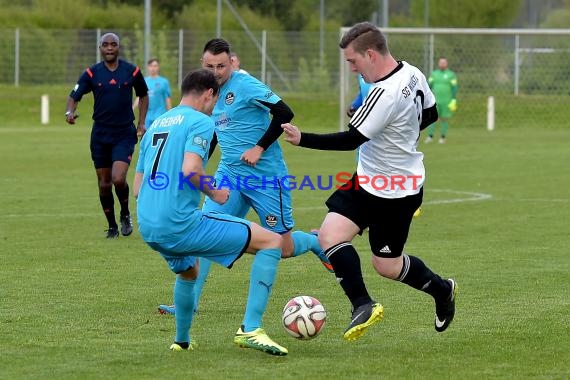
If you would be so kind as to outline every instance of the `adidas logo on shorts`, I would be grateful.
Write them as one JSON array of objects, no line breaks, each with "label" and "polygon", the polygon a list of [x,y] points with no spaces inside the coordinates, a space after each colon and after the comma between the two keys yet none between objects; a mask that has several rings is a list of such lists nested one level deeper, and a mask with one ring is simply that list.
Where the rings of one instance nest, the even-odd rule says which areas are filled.
[{"label": "adidas logo on shorts", "polygon": [[383,247],[380,251],[380,253],[386,253],[390,254],[391,252],[390,248],[387,245]]}]

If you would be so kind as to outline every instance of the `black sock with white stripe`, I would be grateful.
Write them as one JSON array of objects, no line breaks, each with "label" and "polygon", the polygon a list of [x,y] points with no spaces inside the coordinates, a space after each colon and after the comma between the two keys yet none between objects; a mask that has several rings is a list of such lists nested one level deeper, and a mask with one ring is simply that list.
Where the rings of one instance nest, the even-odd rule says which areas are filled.
[{"label": "black sock with white stripe", "polygon": [[450,293],[450,286],[448,281],[444,280],[437,274],[433,272],[426,266],[422,260],[417,257],[405,254],[403,254],[403,265],[402,270],[397,280],[402,282],[414,288],[429,294],[436,300],[442,300],[447,298]]},{"label": "black sock with white stripe", "polygon": [[350,242],[342,242],[326,250],[325,253],[333,267],[337,278],[345,293],[351,302],[354,309],[373,301],[369,295],[363,280],[359,256],[357,252]]}]

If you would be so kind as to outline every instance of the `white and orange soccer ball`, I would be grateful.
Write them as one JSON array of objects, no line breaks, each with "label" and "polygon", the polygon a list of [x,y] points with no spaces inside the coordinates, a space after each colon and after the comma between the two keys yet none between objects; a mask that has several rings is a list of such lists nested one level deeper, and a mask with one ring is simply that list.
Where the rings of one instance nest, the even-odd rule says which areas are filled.
[{"label": "white and orange soccer ball", "polygon": [[321,332],[326,322],[326,312],[324,306],[315,298],[311,296],[297,296],[288,301],[283,310],[282,319],[282,323],[286,331],[295,338],[305,340],[314,338]]}]

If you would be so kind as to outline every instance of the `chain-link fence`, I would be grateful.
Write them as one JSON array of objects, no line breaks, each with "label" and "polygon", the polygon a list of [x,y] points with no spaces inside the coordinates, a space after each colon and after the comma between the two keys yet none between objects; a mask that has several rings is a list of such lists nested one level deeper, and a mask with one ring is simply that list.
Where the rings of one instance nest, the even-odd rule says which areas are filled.
[{"label": "chain-link fence", "polygon": [[[458,110],[456,117],[463,126],[485,125],[487,96],[496,97],[497,125],[516,125],[530,121],[541,125],[566,124],[567,105],[570,99],[570,68],[566,58],[570,49],[570,30],[416,29],[387,28],[386,32],[391,50],[396,59],[406,60],[422,69],[427,76],[434,67],[439,56],[447,56],[451,69],[457,73],[459,81]],[[344,109],[357,90],[354,74],[349,73],[338,46],[340,33],[297,32],[263,31],[248,33],[238,30],[221,33],[239,55],[243,66],[247,71],[270,84],[275,91],[331,94],[338,93],[340,122],[344,124]],[[98,45],[99,37],[107,31],[97,30],[5,29],[0,34],[0,83],[19,85],[73,84],[86,67],[100,60]],[[152,32],[151,55],[161,60],[161,74],[169,78],[173,86],[177,86],[186,72],[199,66],[203,45],[216,33],[205,31],[173,30],[156,30]],[[144,67],[144,34],[142,30],[114,30],[121,38],[121,54],[123,58]]]},{"label": "chain-link fence", "polygon": [[[319,33],[271,32],[259,32],[252,36],[243,31],[225,31],[223,36],[231,43],[232,49],[239,54],[244,69],[271,84],[277,90],[292,90],[313,91],[330,90],[338,80],[338,35],[332,32],[321,42]],[[58,84],[73,83],[84,69],[100,60],[98,42],[104,30],[57,30],[23,29],[9,30],[3,29],[0,34],[0,83],[19,85]],[[203,47],[206,41],[214,37],[214,33],[203,31],[177,30],[157,30],[153,32],[151,55],[161,60],[161,73],[170,79],[173,84],[180,84],[185,72],[199,67]],[[144,68],[144,34],[142,30],[114,30],[121,38],[121,57]],[[318,84],[315,75],[324,80]],[[308,85],[309,80],[314,86]]]},{"label": "chain-link fence", "polygon": [[[459,108],[454,123],[467,126],[486,126],[488,97],[492,96],[495,100],[495,118],[498,126],[536,125],[542,127],[567,125],[568,105],[570,101],[570,67],[567,63],[570,50],[570,30],[523,30],[400,28],[388,28],[383,30],[387,36],[390,50],[396,59],[404,60],[420,68],[427,77],[442,56],[448,59],[450,69],[456,72],[459,84],[458,99]],[[343,111],[347,106],[357,88],[356,75],[349,72],[348,64],[343,64],[340,71],[340,128],[347,122]],[[343,27],[341,33],[348,29]]]}]

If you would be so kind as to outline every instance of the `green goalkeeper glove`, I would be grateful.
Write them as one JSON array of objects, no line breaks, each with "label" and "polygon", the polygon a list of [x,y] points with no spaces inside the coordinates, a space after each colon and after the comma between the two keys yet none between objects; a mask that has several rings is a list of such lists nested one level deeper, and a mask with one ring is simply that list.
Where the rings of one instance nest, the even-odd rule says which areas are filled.
[{"label": "green goalkeeper glove", "polygon": [[457,109],[457,104],[456,99],[453,99],[448,105],[448,107],[451,112],[455,112]]}]

